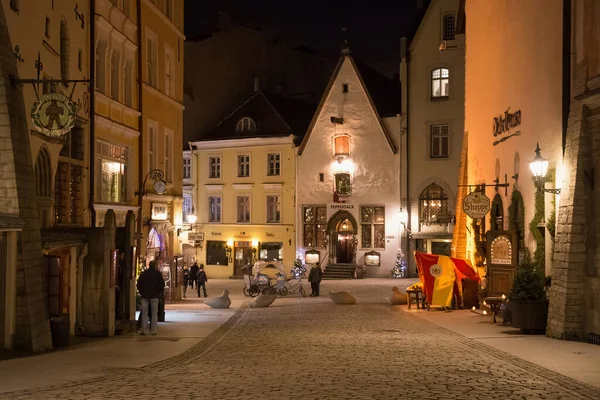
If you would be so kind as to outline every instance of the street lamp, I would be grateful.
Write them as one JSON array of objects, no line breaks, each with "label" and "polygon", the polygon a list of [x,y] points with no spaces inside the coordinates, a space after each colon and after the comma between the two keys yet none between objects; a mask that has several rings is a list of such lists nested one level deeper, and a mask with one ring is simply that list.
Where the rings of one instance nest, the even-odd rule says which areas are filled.
[{"label": "street lamp", "polygon": [[536,184],[536,189],[540,192],[544,192],[556,194],[560,194],[561,189],[548,188],[544,188],[549,161],[541,156],[541,150],[538,142],[537,144],[535,152],[536,155],[534,159],[529,162],[530,168],[535,180]]},{"label": "street lamp", "polygon": [[192,206],[192,209],[190,213],[186,215],[187,222],[192,225],[193,225],[196,223],[197,219],[197,217],[195,213],[195,210]]}]

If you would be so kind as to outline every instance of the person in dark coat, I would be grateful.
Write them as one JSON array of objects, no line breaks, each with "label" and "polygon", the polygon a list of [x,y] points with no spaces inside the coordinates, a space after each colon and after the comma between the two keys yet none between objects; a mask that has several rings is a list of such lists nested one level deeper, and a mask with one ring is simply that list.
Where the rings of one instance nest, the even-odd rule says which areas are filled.
[{"label": "person in dark coat", "polygon": [[148,335],[148,310],[150,306],[151,320],[150,335],[156,335],[157,326],[159,298],[165,287],[165,283],[161,273],[157,269],[157,263],[155,259],[149,262],[149,268],[140,274],[136,285],[142,299],[142,308],[141,312],[142,320],[142,331],[141,335]]},{"label": "person in dark coat", "polygon": [[197,274],[197,289],[198,297],[201,297],[201,287],[203,290],[204,296],[206,299],[207,295],[206,286],[207,278],[206,274],[204,270],[204,265],[200,264],[198,273]]},{"label": "person in dark coat", "polygon": [[183,273],[183,281],[184,285],[183,290],[183,298],[186,298],[187,286],[188,288],[189,280],[189,270],[186,268],[184,268]]},{"label": "person in dark coat", "polygon": [[312,292],[310,296],[314,297],[318,297],[320,295],[319,290],[320,292],[320,283],[322,279],[322,272],[319,261],[312,266],[308,279],[311,283]]},{"label": "person in dark coat", "polygon": [[189,282],[192,289],[194,288],[194,283],[196,282],[197,278],[197,274],[199,270],[199,268],[196,262],[194,262],[194,263],[190,269],[189,274]]}]

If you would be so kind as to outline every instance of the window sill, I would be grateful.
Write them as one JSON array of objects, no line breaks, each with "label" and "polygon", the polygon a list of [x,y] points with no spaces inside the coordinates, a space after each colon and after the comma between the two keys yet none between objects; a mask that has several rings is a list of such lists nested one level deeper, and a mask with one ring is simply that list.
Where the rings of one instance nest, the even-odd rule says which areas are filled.
[{"label": "window sill", "polygon": [[430,99],[430,101],[435,102],[443,101],[447,101],[449,100],[449,96],[431,96]]},{"label": "window sill", "polygon": [[430,160],[446,160],[450,158],[449,156],[429,156]]},{"label": "window sill", "polygon": [[280,224],[279,225],[283,222],[279,221],[267,221],[267,224],[276,225]]}]

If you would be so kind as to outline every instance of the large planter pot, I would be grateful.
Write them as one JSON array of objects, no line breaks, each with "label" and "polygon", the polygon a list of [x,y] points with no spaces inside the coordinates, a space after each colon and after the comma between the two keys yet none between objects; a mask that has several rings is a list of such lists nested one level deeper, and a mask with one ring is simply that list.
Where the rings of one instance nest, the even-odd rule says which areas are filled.
[{"label": "large planter pot", "polygon": [[532,303],[526,303],[512,302],[512,326],[520,329],[522,333],[529,334],[544,334],[546,330],[548,311],[548,301]]}]

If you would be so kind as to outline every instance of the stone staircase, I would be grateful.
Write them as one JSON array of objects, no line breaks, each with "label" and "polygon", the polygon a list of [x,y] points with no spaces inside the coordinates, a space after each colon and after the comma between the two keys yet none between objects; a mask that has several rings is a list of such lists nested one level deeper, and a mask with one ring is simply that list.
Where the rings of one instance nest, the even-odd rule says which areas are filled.
[{"label": "stone staircase", "polygon": [[353,264],[330,264],[327,265],[322,277],[322,279],[352,279],[353,277],[354,270],[357,266]]}]

